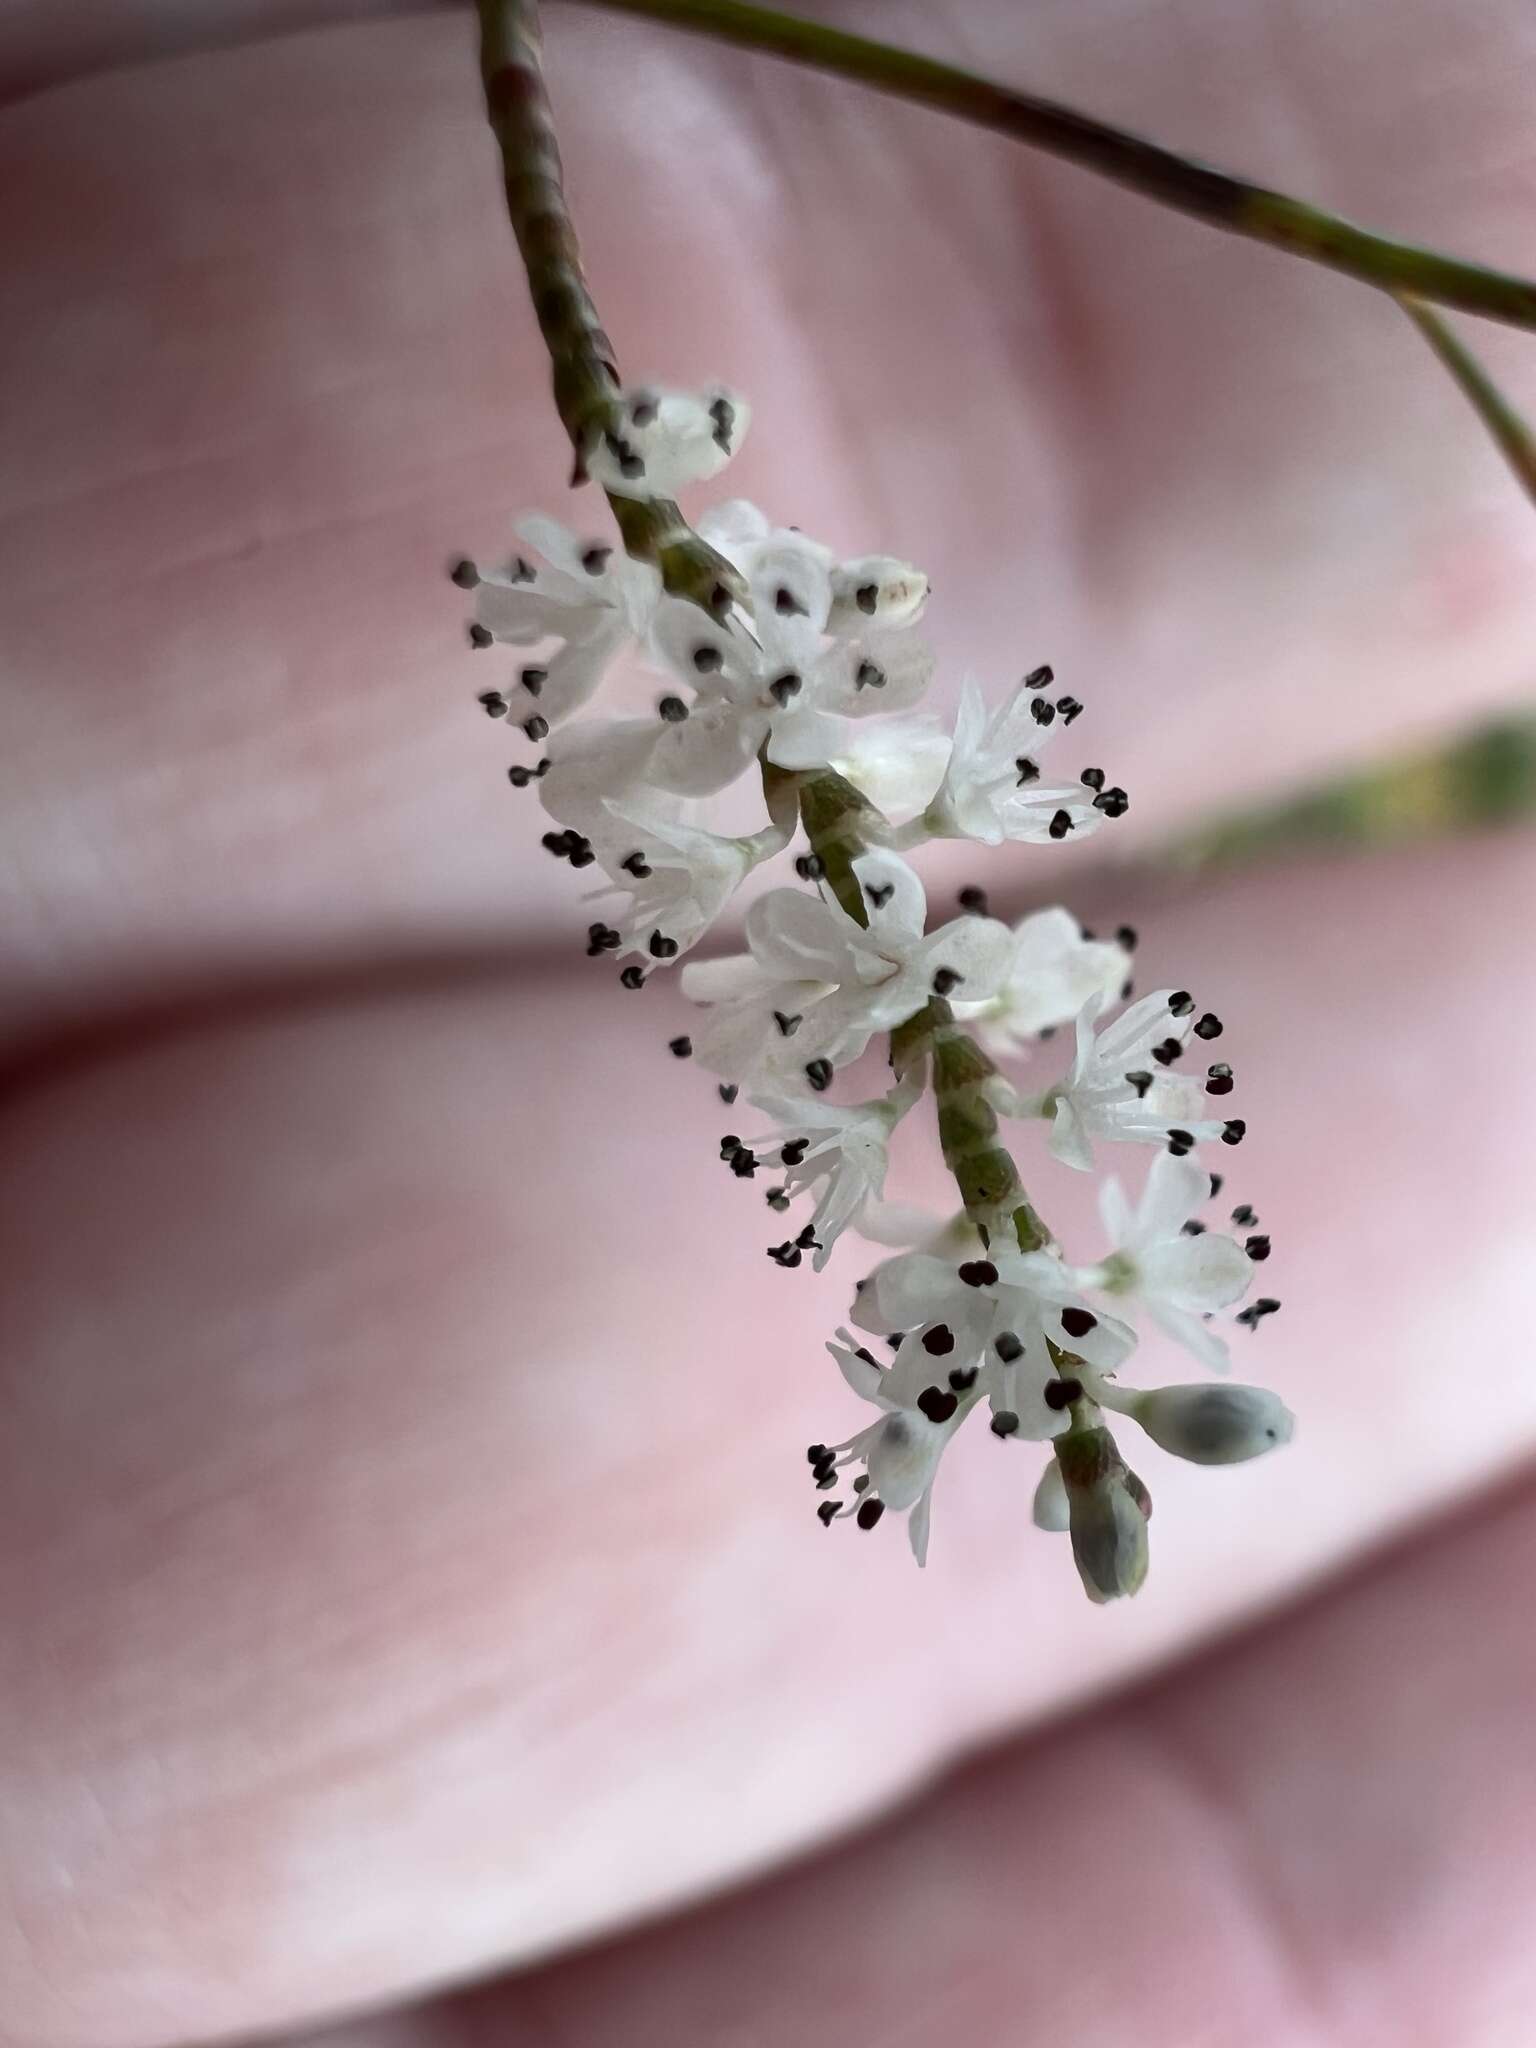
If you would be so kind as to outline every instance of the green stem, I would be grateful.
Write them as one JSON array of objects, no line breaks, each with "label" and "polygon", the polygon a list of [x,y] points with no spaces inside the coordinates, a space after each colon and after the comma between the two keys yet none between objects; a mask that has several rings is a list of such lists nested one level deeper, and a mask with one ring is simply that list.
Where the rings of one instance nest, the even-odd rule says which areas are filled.
[{"label": "green stem", "polygon": [[1445,322],[1429,307],[1403,294],[1398,301],[1473,407],[1527,495],[1536,503],[1536,434],[1498,388],[1485,369]]},{"label": "green stem", "polygon": [[[478,0],[481,70],[488,116],[501,150],[507,209],[524,265],[533,306],[550,359],[555,403],[575,455],[573,482],[585,481],[587,451],[605,435],[621,436],[626,422],[614,349],[603,328],[584,277],[577,238],[564,193],[562,167],[544,80],[537,0]],[[627,552],[657,565],[666,589],[720,615],[741,590],[733,568],[688,527],[675,503],[607,494]]]},{"label": "green stem", "polygon": [[1211,225],[1324,265],[1379,289],[1405,294],[1536,330],[1536,283],[1371,233],[1335,215],[1180,154],[1069,107],[906,50],[737,0],[596,0],[612,10],[645,17],[841,76],[999,131]]}]

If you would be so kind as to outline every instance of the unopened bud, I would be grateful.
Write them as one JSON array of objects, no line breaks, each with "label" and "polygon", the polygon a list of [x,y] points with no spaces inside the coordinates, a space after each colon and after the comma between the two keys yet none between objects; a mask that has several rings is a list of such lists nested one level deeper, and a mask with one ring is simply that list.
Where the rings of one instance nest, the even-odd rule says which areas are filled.
[{"label": "unopened bud", "polygon": [[1035,1527],[1050,1533],[1067,1533],[1070,1521],[1068,1497],[1058,1464],[1053,1457],[1046,1465],[1034,1494],[1032,1514]]},{"label": "unopened bud", "polygon": [[1070,1433],[1055,1441],[1055,1453],[1067,1498],[1073,1555],[1086,1593],[1097,1605],[1136,1593],[1145,1579],[1149,1560],[1145,1487],[1125,1467],[1109,1430],[1099,1427]]},{"label": "unopened bud", "polygon": [[1154,1389],[1138,1396],[1127,1410],[1160,1448],[1203,1466],[1241,1462],[1266,1453],[1291,1439],[1295,1419],[1277,1396],[1267,1389],[1237,1384],[1199,1383]]}]

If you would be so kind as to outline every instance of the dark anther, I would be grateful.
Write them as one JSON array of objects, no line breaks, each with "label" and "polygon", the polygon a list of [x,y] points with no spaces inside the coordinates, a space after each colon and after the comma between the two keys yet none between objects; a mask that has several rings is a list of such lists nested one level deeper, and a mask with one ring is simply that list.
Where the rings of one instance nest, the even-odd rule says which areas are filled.
[{"label": "dark anther", "polygon": [[1212,1013],[1207,1012],[1200,1017],[1193,1028],[1195,1035],[1205,1040],[1213,1040],[1222,1034],[1223,1028],[1221,1020]]},{"label": "dark anther", "polygon": [[517,555],[509,566],[508,575],[511,583],[518,584],[536,581],[534,568],[523,558]]},{"label": "dark anther", "polygon": [[1068,1376],[1058,1378],[1047,1383],[1043,1395],[1046,1405],[1055,1412],[1061,1412],[1082,1396],[1083,1386],[1077,1378]]},{"label": "dark anther", "polygon": [[1241,1119],[1232,1119],[1223,1124],[1222,1141],[1227,1144],[1235,1146],[1241,1142],[1246,1133],[1246,1122]]},{"label": "dark anther", "polygon": [[520,671],[520,682],[529,695],[536,698],[540,695],[543,685],[548,679],[548,670],[538,666],[527,666]]},{"label": "dark anther", "polygon": [[1136,1093],[1138,1099],[1144,1099],[1153,1084],[1154,1077],[1150,1072],[1142,1070],[1129,1071],[1125,1077]]},{"label": "dark anther", "polygon": [[526,736],[537,743],[547,737],[550,729],[548,720],[537,714],[524,721],[522,728]]},{"label": "dark anther", "polygon": [[741,1146],[742,1141],[739,1135],[735,1133],[729,1133],[722,1137],[719,1143],[719,1152],[722,1159],[729,1159]]},{"label": "dark anther", "polygon": [[683,699],[674,695],[662,697],[658,705],[658,714],[663,721],[672,724],[677,724],[686,720],[689,715],[689,707]]},{"label": "dark anther", "polygon": [[1057,841],[1065,838],[1073,829],[1073,821],[1069,813],[1064,809],[1058,809],[1053,816],[1048,827],[1048,832],[1051,839]]},{"label": "dark anther", "polygon": [[806,1454],[808,1462],[814,1466],[825,1462],[831,1453],[828,1446],[817,1442],[808,1447]]},{"label": "dark anther", "polygon": [[815,1092],[823,1092],[830,1084],[833,1077],[833,1069],[830,1061],[824,1058],[818,1058],[808,1063],[804,1070],[808,1081]]},{"label": "dark anther", "polygon": [[788,1189],[781,1187],[765,1190],[765,1198],[769,1207],[777,1213],[785,1213],[791,1205]]},{"label": "dark anther", "polygon": [[931,985],[934,995],[940,999],[947,998],[965,979],[958,971],[942,966],[934,974]]},{"label": "dark anther", "polygon": [[652,956],[660,960],[673,959],[678,954],[679,944],[676,940],[664,935],[659,930],[652,933],[648,942],[648,949]]},{"label": "dark anther", "polygon": [[737,1149],[730,1159],[731,1170],[735,1177],[750,1179],[754,1177],[758,1162],[755,1155],[748,1148],[742,1147]]},{"label": "dark anther", "polygon": [[621,986],[630,990],[639,990],[644,986],[645,980],[643,969],[637,964],[630,964],[623,969],[619,977]]},{"label": "dark anther", "polygon": [[1006,1365],[1016,1362],[1024,1353],[1025,1348],[1020,1339],[1012,1332],[1004,1331],[995,1336],[993,1347],[1000,1361]]},{"label": "dark anther", "polygon": [[993,1415],[990,1425],[991,1433],[1000,1438],[1006,1438],[1017,1432],[1020,1426],[1020,1419],[1014,1411],[1003,1410]]},{"label": "dark anther", "polygon": [[1134,991],[1134,981],[1128,977],[1120,989],[1120,1000],[1129,1001]]},{"label": "dark anther", "polygon": [[816,1250],[821,1248],[819,1240],[815,1237],[813,1225],[807,1224],[798,1234],[795,1242],[798,1248]]},{"label": "dark anther", "polygon": [[494,719],[505,717],[510,707],[507,699],[500,692],[489,691],[479,695],[477,700],[489,716]]},{"label": "dark anther", "polygon": [[1064,723],[1069,725],[1084,709],[1083,704],[1073,696],[1065,696],[1056,701],[1056,708]]},{"label": "dark anther", "polygon": [[1088,1309],[1076,1307],[1068,1307],[1061,1312],[1061,1324],[1066,1333],[1075,1338],[1086,1337],[1097,1325],[1098,1318]]},{"label": "dark anther", "polygon": [[1169,996],[1168,1005],[1170,1012],[1178,1018],[1191,1014],[1195,1007],[1194,997],[1187,991],[1179,990]]},{"label": "dark anther", "polygon": [[691,657],[692,664],[698,673],[717,673],[723,668],[723,654],[718,647],[708,643],[697,646],[692,650]]},{"label": "dark anther", "polygon": [[977,1288],[995,1284],[999,1277],[997,1268],[989,1260],[973,1260],[961,1264],[958,1269],[958,1276],[964,1284]]},{"label": "dark anther", "polygon": [[782,1268],[791,1269],[799,1267],[803,1259],[802,1251],[790,1241],[785,1241],[782,1245],[767,1248],[767,1256]]},{"label": "dark anther", "polygon": [[480,651],[487,649],[493,645],[494,637],[490,631],[478,623],[471,623],[467,629],[467,637],[471,647]]},{"label": "dark anther", "polygon": [[921,1340],[923,1347],[930,1355],[941,1356],[949,1355],[955,1347],[955,1336],[946,1324],[939,1323],[924,1331]]},{"label": "dark anther", "polygon": [[918,1409],[933,1423],[942,1424],[953,1416],[958,1406],[957,1396],[951,1391],[930,1385],[919,1394],[917,1402]]},{"label": "dark anther", "polygon": [[873,615],[877,608],[879,592],[877,584],[867,583],[858,587],[855,593],[855,601],[859,609],[867,615]]},{"label": "dark anther", "polygon": [[1097,792],[1102,790],[1106,779],[1105,772],[1101,768],[1089,767],[1081,772],[1079,779],[1082,784]]},{"label": "dark anther", "polygon": [[1192,1218],[1185,1221],[1181,1228],[1181,1234],[1192,1237],[1206,1234],[1207,1225],[1197,1219]]},{"label": "dark anther", "polygon": [[797,857],[794,863],[797,875],[804,881],[814,882],[822,878],[825,872],[824,865],[820,857],[814,853],[808,853]]},{"label": "dark anther", "polygon": [[773,1013],[776,1024],[782,1036],[787,1038],[793,1035],[803,1021],[803,1013],[787,1014],[775,1010]]},{"label": "dark anther", "polygon": [[788,1168],[796,1167],[803,1161],[809,1142],[808,1138],[799,1138],[787,1142],[783,1147],[780,1154],[781,1163]]},{"label": "dark anther", "polygon": [[979,1367],[974,1366],[952,1370],[948,1376],[949,1387],[957,1393],[967,1391],[975,1382],[979,1373]]},{"label": "dark anther", "polygon": [[727,1106],[731,1106],[736,1101],[739,1091],[738,1083],[720,1083],[717,1088],[717,1092],[721,1101]]},{"label": "dark anther", "polygon": [[1027,757],[1018,757],[1014,763],[1017,773],[1017,785],[1022,787],[1038,779],[1040,772],[1038,765]]},{"label": "dark anther", "polygon": [[859,1528],[866,1531],[875,1527],[884,1512],[884,1502],[877,1497],[870,1496],[862,1500],[857,1510],[855,1519]]},{"label": "dark anther", "polygon": [[1215,1096],[1221,1096],[1231,1092],[1235,1084],[1231,1067],[1223,1063],[1217,1063],[1207,1070],[1206,1093]]},{"label": "dark anther", "polygon": [[606,567],[612,553],[611,547],[601,544],[593,544],[584,549],[581,556],[581,563],[584,570],[591,575],[601,574]]},{"label": "dark anther", "polygon": [[514,764],[507,769],[507,777],[512,786],[516,788],[525,788],[534,777],[534,771],[524,766]]},{"label": "dark anther", "polygon": [[872,907],[881,910],[894,894],[895,883],[888,883],[883,885],[865,885],[864,893]]},{"label": "dark anther", "polygon": [[1231,1213],[1231,1222],[1240,1227],[1251,1227],[1257,1224],[1258,1218],[1252,1205],[1244,1203],[1233,1209]]},{"label": "dark anther", "polygon": [[691,1056],[693,1049],[691,1038],[686,1035],[681,1035],[672,1039],[668,1043],[668,1048],[674,1056],[681,1059]]},{"label": "dark anther", "polygon": [[557,857],[564,858],[569,854],[574,836],[569,830],[558,832],[549,832],[541,835],[541,843],[544,848]]},{"label": "dark anther", "polygon": [[1103,792],[1094,799],[1094,806],[1110,818],[1117,818],[1125,814],[1129,807],[1129,798],[1123,788],[1116,786]]},{"label": "dark anther", "polygon": [[1250,1235],[1245,1241],[1244,1248],[1251,1261],[1262,1262],[1270,1256],[1271,1242],[1267,1234]]},{"label": "dark anther", "polygon": [[637,850],[624,858],[620,865],[622,870],[629,873],[636,879],[648,878],[652,871],[642,852]]},{"label": "dark anther", "polygon": [[1281,1305],[1277,1299],[1265,1297],[1257,1300],[1238,1314],[1236,1320],[1251,1330],[1256,1329],[1262,1318],[1278,1311]]},{"label": "dark anther", "polygon": [[1215,1199],[1219,1194],[1224,1184],[1224,1175],[1213,1171],[1210,1175],[1210,1198]]},{"label": "dark anther", "polygon": [[782,674],[769,685],[769,693],[782,709],[802,689],[802,678],[797,674],[790,671]]},{"label": "dark anther", "polygon": [[774,598],[775,610],[780,616],[803,615],[806,609],[787,586],[781,586],[776,589]]},{"label": "dark anther", "polygon": [[472,589],[478,585],[480,578],[476,565],[466,557],[457,561],[449,572],[451,581],[463,590]]},{"label": "dark anther", "polygon": [[1138,934],[1135,928],[1123,924],[1115,933],[1115,939],[1126,952],[1135,952],[1138,942]]},{"label": "dark anther", "polygon": [[988,914],[988,898],[985,890],[977,886],[971,885],[960,890],[957,900],[962,909],[972,914],[984,915]]},{"label": "dark anther", "polygon": [[855,676],[855,688],[884,688],[886,680],[884,671],[874,662],[865,659],[860,661]]},{"label": "dark anther", "polygon": [[832,1521],[838,1514],[840,1503],[831,1499],[820,1503],[817,1509],[817,1515],[823,1526],[830,1526]]},{"label": "dark anther", "polygon": [[573,869],[580,869],[592,864],[597,856],[589,841],[582,839],[569,851],[568,858]]},{"label": "dark anther", "polygon": [[1049,686],[1054,680],[1054,672],[1052,667],[1048,664],[1037,667],[1024,677],[1024,687],[1030,690],[1036,690]]},{"label": "dark anther", "polygon": [[1053,723],[1057,714],[1055,705],[1046,699],[1038,698],[1031,703],[1031,713],[1036,723],[1043,727],[1048,727]]},{"label": "dark anther", "polygon": [[1165,1067],[1171,1064],[1179,1058],[1184,1049],[1182,1042],[1176,1038],[1170,1037],[1153,1048],[1151,1056],[1155,1062]]},{"label": "dark anther", "polygon": [[1170,1129],[1168,1136],[1168,1151],[1175,1157],[1187,1156],[1193,1150],[1194,1142],[1192,1134],[1184,1129]]}]

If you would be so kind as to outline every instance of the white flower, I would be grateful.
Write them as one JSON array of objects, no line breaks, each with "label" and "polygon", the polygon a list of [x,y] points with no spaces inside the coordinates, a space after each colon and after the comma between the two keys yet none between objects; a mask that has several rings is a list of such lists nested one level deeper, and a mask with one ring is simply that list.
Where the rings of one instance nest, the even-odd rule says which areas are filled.
[{"label": "white flower", "polygon": [[[876,626],[856,638],[825,640],[832,590],[828,571],[808,547],[799,547],[776,569],[772,592],[759,593],[751,632],[740,623],[719,623],[683,600],[663,599],[650,633],[653,653],[696,696],[688,721],[711,715],[711,747],[696,746],[685,793],[703,794],[727,786],[763,752],[774,765],[790,770],[822,768],[845,746],[851,722],[874,713],[910,708],[924,694],[933,670],[932,652],[914,635]],[[648,773],[659,783],[668,767],[660,761]],[[676,779],[662,786],[686,787]]]},{"label": "white flower", "polygon": [[706,511],[697,522],[698,533],[747,577],[759,607],[763,596],[774,597],[778,563],[808,549],[814,550],[830,578],[830,602],[827,618],[828,630],[838,634],[863,634],[872,623],[890,628],[911,625],[921,614],[930,591],[927,576],[913,565],[885,555],[868,555],[840,563],[829,548],[809,540],[796,529],[776,528],[758,508],[745,500],[733,500]]},{"label": "white flower", "polygon": [[712,478],[727,464],[748,429],[751,411],[739,395],[718,384],[696,394],[638,386],[621,394],[625,415],[623,427],[593,440],[584,452],[586,473],[607,491],[635,498],[673,498],[687,485]]},{"label": "white flower", "polygon": [[531,648],[553,640],[562,643],[555,651],[523,665],[512,687],[486,693],[481,701],[514,724],[533,727],[533,738],[563,721],[592,698],[618,648],[647,632],[662,590],[657,570],[605,542],[583,542],[557,521],[536,514],[518,521],[517,535],[546,559],[542,564],[520,553],[504,568],[489,569],[462,561],[454,571],[455,581],[475,591],[475,616],[469,632],[476,646],[504,643]]},{"label": "white flower", "polygon": [[1059,1260],[1051,1253],[1023,1253],[996,1244],[971,1258],[946,1258],[926,1252],[905,1252],[879,1265],[858,1292],[851,1316],[857,1327],[873,1334],[900,1335],[903,1369],[917,1371],[919,1390],[930,1384],[952,1387],[974,1373],[992,1408],[996,1432],[1038,1440],[1060,1434],[1071,1420],[1057,1390],[1062,1376],[1052,1349],[1097,1371],[1113,1373],[1135,1347],[1135,1333],[1127,1324],[1088,1310]]},{"label": "white flower", "polygon": [[1119,944],[1086,938],[1076,919],[1059,906],[1029,914],[1015,927],[1016,947],[1012,972],[1005,987],[987,1003],[954,1002],[955,1017],[975,1024],[982,1043],[995,1055],[1018,1055],[1029,1039],[1076,1019],[1091,998],[1117,996],[1129,971],[1129,953]]},{"label": "white flower", "polygon": [[1151,1319],[1211,1370],[1224,1370],[1228,1363],[1228,1348],[1203,1319],[1241,1298],[1252,1281],[1252,1260],[1230,1236],[1202,1230],[1188,1235],[1184,1228],[1210,1196],[1210,1176],[1195,1160],[1163,1152],[1154,1157],[1139,1204],[1133,1211],[1117,1179],[1111,1178],[1100,1189],[1101,1216],[1114,1249],[1099,1266],[1073,1270],[1075,1283],[1142,1304]]},{"label": "white flower", "polygon": [[[721,1007],[695,1038],[695,1050],[706,1065],[732,1079],[756,1082],[762,1069],[730,1063],[773,1051],[772,1028],[795,1040],[803,1069],[822,1061],[829,1069],[860,1056],[875,1033],[895,1029],[937,995],[962,987],[984,999],[1002,985],[1009,968],[1014,935],[998,921],[965,915],[925,935],[926,899],[918,876],[893,853],[871,853],[854,862],[869,910],[869,927],[860,927],[833,901],[790,889],[772,891],[752,904],[745,919],[749,957],[684,969],[684,994]],[[769,1074],[791,1071],[786,1060],[774,1058],[765,1069]]]},{"label": "white flower", "polygon": [[[1165,1144],[1186,1153],[1196,1140],[1223,1137],[1230,1143],[1240,1142],[1246,1126],[1239,1120],[1221,1120],[1204,1115],[1206,1091],[1198,1080],[1166,1071],[1194,1031],[1215,1036],[1220,1023],[1208,1015],[1197,1020],[1188,992],[1161,990],[1144,997],[1099,1033],[1094,1028],[1108,1001],[1101,995],[1086,1003],[1076,1022],[1076,1056],[1067,1080],[1041,1097],[1039,1109],[1053,1118],[1049,1147],[1060,1160],[1086,1171],[1092,1167],[1092,1139]],[[1214,1079],[1230,1087],[1230,1074]]]},{"label": "white flower", "polygon": [[[1081,709],[1070,697],[1054,701],[1042,693],[1043,684],[1030,676],[989,716],[978,686],[969,678],[963,687],[945,777],[923,817],[932,836],[965,838],[994,846],[1006,840],[1033,843],[1093,832],[1107,815],[1118,815],[1127,807],[1123,790],[1103,788],[1099,771],[1089,771],[1095,779],[1060,785],[1041,782],[1040,760],[1050,742]],[[1049,670],[1035,673],[1049,682]]]},{"label": "white flower", "polygon": [[825,1490],[842,1468],[856,1463],[865,1469],[853,1482],[854,1499],[845,1505],[828,1500],[818,1512],[825,1524],[852,1514],[863,1529],[873,1528],[886,1510],[910,1513],[907,1533],[918,1566],[925,1564],[929,1537],[931,1492],[942,1453],[981,1396],[976,1382],[958,1391],[918,1384],[924,1373],[900,1355],[891,1367],[883,1370],[868,1350],[857,1345],[844,1329],[828,1347],[851,1390],[883,1411],[882,1419],[835,1446],[812,1445],[809,1455],[819,1488]]},{"label": "white flower", "polygon": [[824,1269],[838,1235],[861,1216],[867,1203],[878,1200],[884,1188],[891,1132],[922,1095],[926,1078],[920,1066],[883,1098],[845,1107],[827,1103],[810,1096],[754,1095],[753,1105],[775,1120],[777,1130],[746,1142],[753,1153],[778,1153],[785,1172],[784,1192],[790,1198],[819,1185],[819,1194],[809,1225],[817,1246],[813,1262],[816,1271]]},{"label": "white flower", "polygon": [[609,887],[591,893],[594,899],[626,893],[631,901],[600,945],[593,927],[593,950],[644,956],[647,962],[663,964],[690,950],[715,922],[752,868],[787,844],[787,835],[773,826],[751,837],[725,837],[687,822],[677,801],[657,798],[648,805],[607,803],[608,822],[591,843],[609,879]]},{"label": "white flower", "polygon": [[933,716],[923,714],[849,721],[827,764],[851,783],[889,822],[900,823],[918,816],[931,801],[943,776],[951,742]]}]

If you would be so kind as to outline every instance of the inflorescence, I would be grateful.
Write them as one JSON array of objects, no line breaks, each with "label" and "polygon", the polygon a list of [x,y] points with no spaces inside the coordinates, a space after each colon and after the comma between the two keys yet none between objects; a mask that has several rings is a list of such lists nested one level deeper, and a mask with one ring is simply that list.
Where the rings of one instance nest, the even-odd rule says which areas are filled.
[{"label": "inflorescence", "polygon": [[[822,1269],[845,1231],[900,1247],[856,1284],[847,1322],[827,1346],[849,1388],[877,1417],[840,1443],[809,1447],[820,1520],[874,1528],[886,1512],[906,1515],[913,1554],[925,1561],[932,1489],[943,1451],[972,1411],[984,1410],[999,1441],[1050,1443],[1032,1510],[1038,1527],[1069,1533],[1082,1583],[1096,1602],[1134,1592],[1145,1577],[1150,1494],[1123,1459],[1105,1417],[1129,1417],[1163,1450],[1204,1465],[1243,1461],[1288,1439],[1292,1417],[1272,1393],[1222,1379],[1136,1391],[1121,1381],[1144,1319],[1220,1375],[1228,1365],[1224,1318],[1254,1330],[1280,1303],[1268,1296],[1238,1308],[1271,1245],[1249,1204],[1229,1210],[1236,1237],[1199,1218],[1223,1187],[1200,1148],[1239,1145],[1247,1124],[1225,1112],[1235,1073],[1214,1051],[1223,1023],[1183,988],[1134,995],[1131,928],[1097,937],[1060,907],[1001,923],[978,886],[961,891],[956,915],[931,926],[924,886],[904,856],[931,839],[1045,845],[1088,835],[1126,812],[1130,799],[1101,766],[1062,763],[1084,705],[1040,665],[993,703],[968,679],[950,729],[920,711],[935,659],[916,629],[929,593],[922,571],[884,554],[850,560],[738,500],[709,511],[692,532],[736,572],[738,590],[704,606],[669,593],[655,564],[539,517],[519,523],[519,551],[499,568],[459,561],[451,578],[474,598],[471,647],[517,649],[515,667],[477,698],[542,752],[507,769],[513,787],[538,789],[550,854],[605,877],[585,947],[633,991],[677,964],[700,1022],[668,1048],[714,1074],[723,1104],[744,1096],[763,1123],[722,1136],[719,1156],[734,1178],[755,1182],[776,1218],[807,1201],[809,1219],[767,1249],[778,1266]],[[718,471],[746,431],[746,405],[718,387],[698,396],[644,389],[620,394],[624,426],[598,434],[578,465],[618,499],[659,500]],[[1002,1129],[1033,1124],[1058,1162],[1092,1172],[1101,1145],[1138,1144],[1152,1155],[1139,1197],[1106,1178],[1099,1198],[1107,1249],[1085,1263],[1070,1261],[1026,1196]],[[929,1095],[962,1204],[954,1217],[919,1218],[884,1201],[892,1132]],[[691,957],[752,873],[803,834],[791,885],[756,895],[744,915],[745,952],[702,961]],[[580,718],[622,650],[637,650],[663,680],[649,715]],[[747,775],[761,778],[765,823],[743,836],[714,829],[711,800]],[[1042,1086],[1019,1063],[1066,1026],[1073,1032],[1066,1072]],[[851,1074],[879,1039],[890,1071],[870,1093]]]}]

